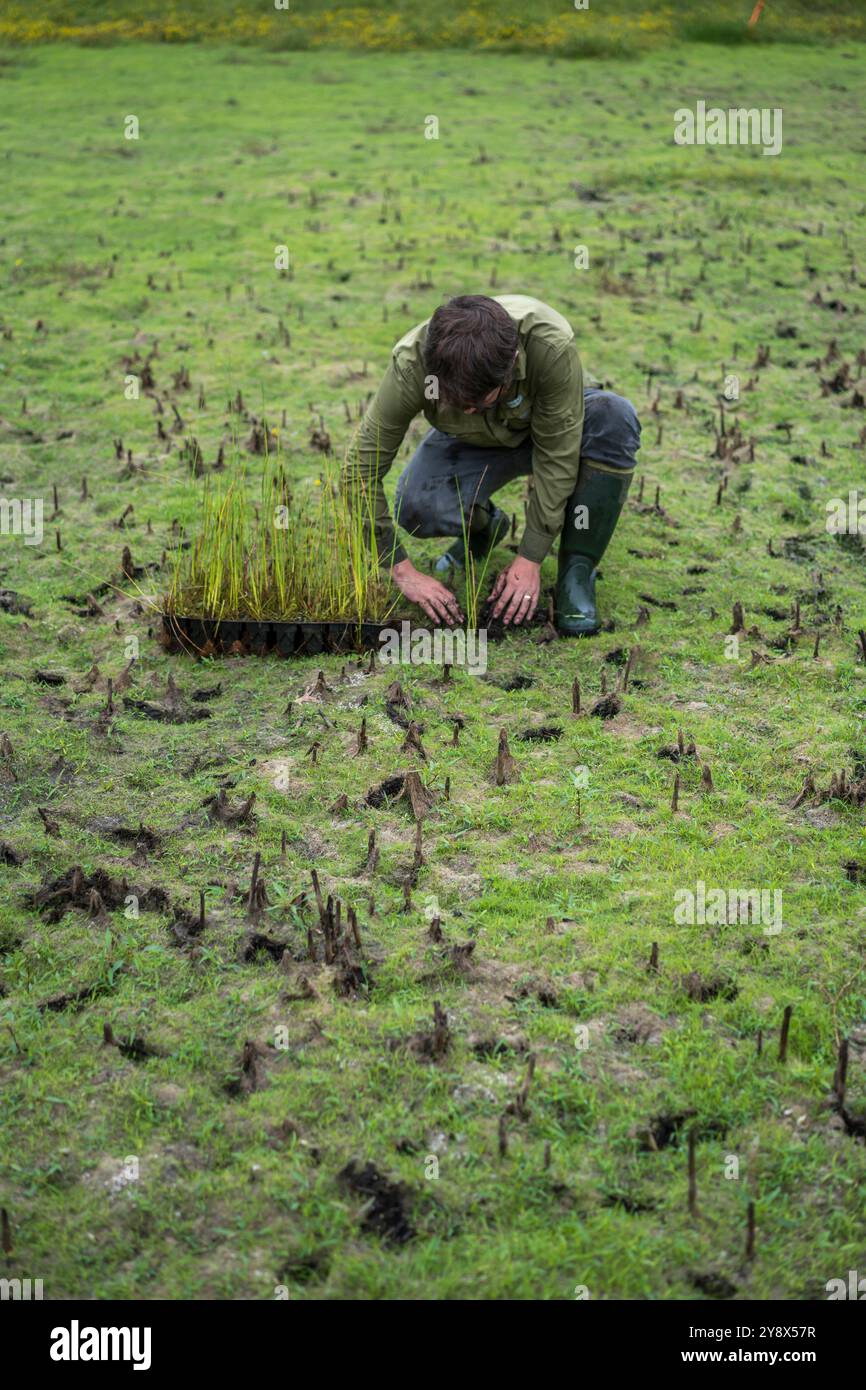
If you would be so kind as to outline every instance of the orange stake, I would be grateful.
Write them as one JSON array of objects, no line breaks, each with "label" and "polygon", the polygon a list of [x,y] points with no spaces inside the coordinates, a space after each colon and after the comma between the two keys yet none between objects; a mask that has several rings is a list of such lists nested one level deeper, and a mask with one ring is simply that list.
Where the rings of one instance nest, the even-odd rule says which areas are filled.
[{"label": "orange stake", "polygon": [[757,22],[765,5],[765,0],[757,0],[753,11],[749,21],[749,27],[754,26]]}]

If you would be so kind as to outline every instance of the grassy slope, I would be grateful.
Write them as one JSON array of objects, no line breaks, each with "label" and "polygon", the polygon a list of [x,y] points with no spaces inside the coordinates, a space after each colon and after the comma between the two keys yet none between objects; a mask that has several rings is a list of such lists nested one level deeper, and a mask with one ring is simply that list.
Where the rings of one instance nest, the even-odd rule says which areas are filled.
[{"label": "grassy slope", "polygon": [[[866,620],[861,561],[824,533],[824,504],[861,475],[860,413],[821,393],[809,362],[835,338],[846,361],[865,345],[848,262],[863,263],[859,68],[847,52],[732,55],[702,49],[590,71],[536,59],[417,54],[400,59],[142,49],[54,50],[11,60],[0,79],[7,235],[3,245],[2,470],[6,495],[60,495],[63,554],[2,538],[2,583],[33,601],[33,618],[0,616],[2,726],[13,741],[18,781],[2,784],[0,835],[27,856],[21,868],[1,867],[3,1200],[13,1216],[15,1273],[46,1278],[46,1296],[269,1298],[281,1279],[296,1297],[540,1297],[694,1297],[694,1274],[718,1273],[745,1296],[806,1298],[863,1261],[864,1148],[844,1136],[826,1106],[837,1037],[864,1028],[864,889],[846,880],[842,863],[863,854],[861,810],[788,807],[810,767],[821,786],[863,746],[864,665],[855,661],[855,631]],[[299,477],[315,474],[309,411],[322,412],[339,449],[348,435],[342,410],[372,388],[393,339],[447,293],[491,287],[536,292],[572,317],[587,368],[636,400],[645,419],[642,472],[677,526],[630,506],[605,563],[602,601],[617,630],[594,643],[538,645],[522,634],[491,651],[491,677],[531,676],[521,694],[461,674],[444,690],[428,668],[399,672],[425,723],[429,784],[453,789],[429,821],[413,912],[399,912],[413,829],[405,811],[362,808],[365,789],[406,762],[381,702],[389,671],[349,686],[329,659],[327,725],[310,704],[284,712],[319,666],[229,661],[205,670],[161,653],[134,598],[105,599],[105,618],[82,618],[62,599],[117,575],[124,541],[139,564],[158,562],[174,518],[191,519],[197,487],[156,441],[151,403],[124,401],[122,357],[159,339],[155,372],[162,397],[185,362],[195,388],[174,398],[209,462],[235,426],[222,405],[234,393],[288,415],[283,444]],[[257,848],[272,904],[267,930],[303,951],[304,921],[288,907],[315,865],[326,886],[357,905],[376,983],[367,1002],[336,999],[324,968],[313,973],[318,1000],[285,1002],[297,989],[274,963],[239,964],[244,908],[225,885],[245,881]],[[25,891],[75,862],[162,887],[192,908],[205,887],[211,924],[192,956],[172,945],[166,913],[94,924],[77,910],[50,927],[22,904]],[[785,107],[785,153],[673,148],[672,110],[698,99]],[[117,678],[132,634],[142,642],[132,695],[157,699],[170,672],[184,692],[222,682],[208,724],[154,725],[119,706],[108,734],[97,723],[106,694],[72,692],[92,663]],[[696,881],[783,890],[785,929],[675,927],[673,893]],[[398,1252],[359,1232],[359,1205],[334,1180],[353,1156],[407,1183],[418,1238]],[[710,422],[724,369],[757,379],[738,411],[756,458],[736,464],[720,508]],[[571,680],[595,697],[611,649],[641,644],[644,665],[616,721],[569,718]],[[698,1126],[699,1221],[688,1218],[684,1146],[641,1154],[635,1133],[655,1115],[692,1109]],[[790,625],[761,611],[800,599],[804,635],[785,658],[756,637],[724,659],[733,601],[772,640]],[[656,756],[681,725],[713,767],[714,794],[699,792],[697,769],[684,770],[681,814],[670,813],[672,766]],[[199,808],[223,778],[259,800],[253,832],[210,826]],[[438,997],[456,1034],[450,1056],[432,1066],[391,1045],[424,1026]],[[449,973],[425,937],[425,898],[437,896],[448,941],[477,940],[474,970]],[[112,814],[163,835],[146,869],[87,822]],[[509,1155],[497,1156],[497,1119],[524,1076],[523,1046],[539,1058],[528,1121],[509,1117]],[[266,1048],[267,1086],[242,1101],[224,1095],[247,1038]],[[157,1044],[168,1055],[139,1064],[101,1046],[102,1020]],[[497,791],[485,783],[500,726],[509,729],[523,781]],[[678,981],[688,971],[735,980],[735,1000],[691,1001]],[[45,998],[96,983],[106,993],[77,1011],[38,1012]],[[745,1206],[757,1199],[758,1259],[742,1264]],[[788,1065],[777,1064],[775,1031],[786,1003],[794,1006]],[[371,884],[355,875],[375,826],[383,857]],[[768,556],[792,535],[809,535],[812,562]],[[560,743],[521,745],[518,730],[557,721]],[[852,1048],[851,1103],[865,1103],[864,1053]],[[345,751],[363,711],[372,751],[351,761]],[[141,1179],[114,1195],[106,1185],[133,1154]],[[147,472],[120,482],[114,436]],[[643,593],[677,604],[633,626]],[[295,279],[275,277],[273,246],[291,248]],[[578,822],[569,771],[591,768]],[[851,306],[845,315],[810,304],[815,288]],[[46,665],[68,676],[54,691],[31,680]],[[473,1044],[488,1037],[517,1047],[480,1059]],[[448,748],[452,712],[467,718],[459,750]],[[572,269],[574,243],[590,246],[590,271]],[[138,144],[121,139],[128,112],[142,121]],[[752,372],[758,343],[772,344],[772,366]],[[652,940],[660,942],[661,975],[644,972]],[[288,762],[289,793],[274,786],[274,760]],[[59,838],[43,834],[36,806],[57,818]],[[439,143],[422,139],[428,113],[441,117]],[[571,181],[600,191],[608,202],[580,201]],[[440,1178],[425,1179],[426,1155],[439,1149]],[[343,791],[351,804],[340,820],[325,809]],[[722,1175],[729,1154],[740,1157],[740,1181]],[[135,517],[123,533],[112,525],[129,502]],[[272,1048],[277,1026],[288,1027],[289,1050]],[[795,340],[775,338],[778,322],[797,325]],[[751,647],[774,659],[750,672]],[[301,1137],[274,1137],[288,1119]]]},{"label": "grassy slope", "polygon": [[749,25],[754,0],[678,0],[677,4],[651,5],[645,0],[593,0],[580,10],[569,0],[533,0],[531,7],[486,0],[456,7],[447,0],[397,0],[385,6],[349,0],[292,0],[279,9],[273,0],[187,0],[181,5],[161,0],[0,0],[0,41],[28,44],[60,40],[105,45],[128,39],[148,39],[171,43],[216,39],[259,44],[280,49],[331,47],[396,50],[418,47],[464,47],[511,51],[537,51],[581,57],[626,56],[651,47],[693,41],[733,44],[800,43],[866,38],[866,24],[860,0],[771,0],[754,26]]}]

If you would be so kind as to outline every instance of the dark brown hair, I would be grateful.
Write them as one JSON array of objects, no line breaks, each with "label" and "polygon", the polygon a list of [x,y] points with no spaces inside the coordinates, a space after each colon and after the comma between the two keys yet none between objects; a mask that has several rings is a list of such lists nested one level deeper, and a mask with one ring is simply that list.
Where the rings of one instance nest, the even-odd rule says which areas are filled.
[{"label": "dark brown hair", "polygon": [[502,386],[508,379],[518,347],[518,332],[515,322],[498,302],[484,295],[466,295],[453,298],[434,312],[428,324],[425,351],[425,367],[427,374],[437,378],[441,398],[463,407],[475,405],[496,387]]}]

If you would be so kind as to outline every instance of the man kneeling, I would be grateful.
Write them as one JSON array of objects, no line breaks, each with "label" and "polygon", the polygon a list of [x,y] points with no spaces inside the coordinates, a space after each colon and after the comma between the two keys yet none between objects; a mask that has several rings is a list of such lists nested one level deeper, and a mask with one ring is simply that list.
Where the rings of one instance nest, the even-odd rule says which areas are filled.
[{"label": "man kneeling", "polygon": [[640,425],[632,402],[611,392],[586,387],[571,325],[553,309],[531,296],[456,296],[397,342],[378,392],[370,403],[347,456],[343,486],[356,503],[362,496],[371,510],[378,554],[389,562],[394,583],[438,623],[463,621],[454,593],[439,578],[417,571],[397,538],[381,484],[414,417],[422,411],[431,427],[398,480],[394,520],[409,533],[420,537],[459,536],[434,569],[446,579],[465,563],[465,545],[478,562],[508,534],[508,519],[492,500],[494,492],[520,475],[532,474],[525,528],[515,557],[494,584],[492,614],[506,623],[522,623],[534,614],[539,600],[541,564],[556,538],[560,539],[555,611],[557,629],[564,635],[590,635],[600,630],[595,593],[595,570],[611,538],[628,492],[640,442]]}]

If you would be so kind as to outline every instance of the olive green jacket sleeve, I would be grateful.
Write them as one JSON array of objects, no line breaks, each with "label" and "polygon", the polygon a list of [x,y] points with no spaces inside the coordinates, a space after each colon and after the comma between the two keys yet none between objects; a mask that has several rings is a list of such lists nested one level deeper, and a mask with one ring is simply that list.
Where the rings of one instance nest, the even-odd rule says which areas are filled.
[{"label": "olive green jacket sleeve", "polygon": [[382,484],[382,479],[390,468],[412,420],[424,408],[423,384],[402,369],[392,356],[379,388],[366,410],[361,424],[348,449],[342,477],[343,491],[353,509],[362,509],[365,519],[365,536],[369,545],[374,536],[376,552],[382,564],[390,566],[408,558],[397,537]]},{"label": "olive green jacket sleeve", "polygon": [[573,342],[546,355],[536,369],[537,382],[534,386],[530,430],[533,448],[532,461],[533,483],[527,508],[526,526],[518,549],[519,555],[540,564],[562,531],[566,505],[576,486],[579,468],[584,411],[583,373],[577,350]]}]

